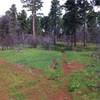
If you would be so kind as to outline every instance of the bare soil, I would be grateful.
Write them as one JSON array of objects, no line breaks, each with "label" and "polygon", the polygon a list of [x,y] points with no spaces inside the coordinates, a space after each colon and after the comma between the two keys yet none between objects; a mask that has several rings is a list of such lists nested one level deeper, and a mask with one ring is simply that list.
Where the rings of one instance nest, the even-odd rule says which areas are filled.
[{"label": "bare soil", "polygon": [[73,72],[74,71],[80,70],[84,68],[85,65],[81,64],[76,61],[72,61],[71,63],[62,63],[62,69],[64,73],[65,74],[69,74]]}]

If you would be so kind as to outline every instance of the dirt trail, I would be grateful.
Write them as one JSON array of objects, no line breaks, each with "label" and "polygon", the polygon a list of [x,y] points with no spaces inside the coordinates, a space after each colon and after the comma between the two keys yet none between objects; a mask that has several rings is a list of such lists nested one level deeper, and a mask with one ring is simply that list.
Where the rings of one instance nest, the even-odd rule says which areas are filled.
[{"label": "dirt trail", "polygon": [[62,63],[62,69],[64,73],[65,74],[69,74],[73,72],[74,71],[83,69],[85,66],[86,65],[81,64],[76,61],[72,61],[71,63]]},{"label": "dirt trail", "polygon": [[[1,83],[2,83],[2,78],[3,76],[5,80],[6,78],[4,77],[10,78],[4,74],[5,73],[8,73],[8,75],[12,75],[11,74],[15,76],[20,76],[24,79],[22,79],[18,81],[20,84],[19,88],[16,90],[19,91],[25,96],[26,100],[42,100],[41,97],[43,98],[43,95],[45,99],[43,100],[68,100],[72,100],[72,98],[70,94],[65,90],[67,89],[58,89],[55,93],[55,87],[54,89],[52,81],[44,79],[46,78],[44,77],[40,77],[42,74],[42,70],[38,69],[33,69],[33,70],[25,68],[25,66],[24,65],[14,64],[8,63],[7,61],[3,60],[0,59],[0,75],[3,75],[0,78]],[[81,64],[78,64],[77,62],[73,62],[69,64],[62,64],[62,69],[66,75],[66,73],[68,74],[78,69],[78,70],[83,68],[85,66]],[[9,78],[7,81],[9,84],[7,86],[7,83],[3,83],[5,84],[5,87],[2,87],[2,84],[1,84],[0,84],[2,88],[1,87],[0,90],[0,100],[9,100],[10,94],[8,90],[6,89],[9,89],[9,85],[10,84],[12,84]],[[27,81],[31,82],[29,81],[35,81],[33,88],[32,86],[27,86],[27,85],[23,87],[24,84],[27,84],[24,82],[29,82]],[[17,100],[15,99],[13,98],[13,100]],[[32,84],[30,83],[29,83],[30,85]],[[3,72],[4,70],[4,73]],[[2,89],[2,92],[1,90]]]},{"label": "dirt trail", "polygon": [[0,91],[0,100],[9,100],[9,96],[7,91]]},{"label": "dirt trail", "polygon": [[59,90],[55,96],[51,99],[49,100],[72,100],[72,98],[69,93],[64,90]]}]

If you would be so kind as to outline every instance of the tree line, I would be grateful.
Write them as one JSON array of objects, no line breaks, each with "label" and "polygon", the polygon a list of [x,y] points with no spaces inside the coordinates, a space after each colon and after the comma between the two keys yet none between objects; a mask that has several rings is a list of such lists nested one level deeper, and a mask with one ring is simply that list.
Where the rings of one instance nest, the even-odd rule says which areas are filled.
[{"label": "tree line", "polygon": [[89,1],[90,0],[66,0],[66,2],[62,5],[60,5],[60,1],[58,0],[52,0],[51,2],[51,6],[49,14],[46,16],[37,12],[43,7],[43,3],[42,0],[21,0],[22,4],[23,2],[23,7],[27,8],[30,12],[31,10],[31,14],[28,18],[27,13],[25,10],[20,11],[22,12],[17,12],[17,9],[15,4],[14,3],[8,11],[7,10],[4,16],[0,17],[0,38],[5,39],[7,35],[16,34],[23,34],[21,35],[28,34],[34,34],[32,35],[33,41],[33,46],[36,47],[37,45],[37,39],[39,35],[43,36],[47,35],[51,37],[54,45],[57,43],[57,38],[64,36],[69,38],[65,38],[68,40],[69,40],[70,44],[71,47],[75,47],[77,44],[77,32],[81,30],[83,38],[83,44],[85,48],[87,41],[87,34],[89,34],[92,40],[95,39],[96,35],[96,30],[100,23],[100,12],[95,12],[94,9],[94,4],[93,0]]}]

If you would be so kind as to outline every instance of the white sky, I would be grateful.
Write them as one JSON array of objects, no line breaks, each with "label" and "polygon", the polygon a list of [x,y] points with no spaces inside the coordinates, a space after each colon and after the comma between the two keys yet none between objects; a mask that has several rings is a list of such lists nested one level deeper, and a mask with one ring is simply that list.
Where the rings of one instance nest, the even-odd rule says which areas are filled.
[{"label": "white sky", "polygon": [[[16,5],[18,12],[22,9],[23,9],[22,4],[20,1],[21,0],[0,0],[0,16],[4,15],[7,10],[9,10],[9,8],[10,8],[12,4],[16,4]],[[51,2],[51,0],[41,0],[44,2],[43,7],[41,11],[43,13],[46,15],[49,13]],[[60,0],[60,3],[62,4],[67,0]],[[97,8],[96,7],[96,9],[97,9]]]},{"label": "white sky", "polygon": [[[0,16],[4,15],[7,10],[9,10],[9,8],[10,8],[12,4],[16,4],[16,5],[18,12],[22,9],[23,9],[22,4],[20,1],[21,0],[0,0]],[[43,3],[43,7],[41,11],[42,12],[46,14],[44,15],[47,15],[50,9],[51,1],[52,0],[41,0],[45,3]],[[65,0],[60,0],[61,1],[61,5]]]}]

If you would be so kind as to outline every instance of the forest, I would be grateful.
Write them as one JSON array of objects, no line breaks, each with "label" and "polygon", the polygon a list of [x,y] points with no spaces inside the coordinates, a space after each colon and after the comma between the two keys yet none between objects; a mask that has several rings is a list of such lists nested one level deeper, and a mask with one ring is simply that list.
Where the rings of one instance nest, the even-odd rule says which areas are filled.
[{"label": "forest", "polygon": [[41,11],[44,5],[45,0],[19,0],[23,6],[20,12],[17,9],[16,3],[11,5],[11,7],[6,11],[4,15],[0,16],[0,100],[100,100],[100,7],[100,0],[67,0],[61,5],[62,0],[51,0],[50,10],[46,16],[45,12],[41,14]]},{"label": "forest", "polygon": [[24,6],[27,10],[32,12],[33,13],[29,16],[27,16],[27,12],[24,10],[20,11],[22,12],[17,12],[17,9],[15,4],[13,4],[9,10],[5,12],[5,15],[0,17],[0,44],[2,48],[5,47],[7,48],[12,47],[18,45],[27,45],[33,47],[37,47],[37,45],[40,45],[47,49],[50,48],[47,46],[50,46],[55,45],[55,44],[60,42],[61,43],[63,42],[67,47],[72,48],[77,46],[77,42],[83,43],[84,48],[87,44],[88,43],[92,43],[99,42],[97,38],[98,38],[99,32],[100,16],[100,12],[95,12],[94,8],[94,4],[95,5],[93,1],[89,2],[86,0],[77,0],[77,2],[74,1],[76,0],[68,0],[62,5],[60,5],[60,1],[58,0],[53,0],[51,3],[51,8],[49,13],[48,16],[44,16],[44,14],[42,13],[38,13],[38,9],[39,10],[42,8],[43,4],[43,2],[39,0],[34,4],[35,6],[32,5],[33,0],[21,0],[22,4],[23,2],[23,8]]}]

